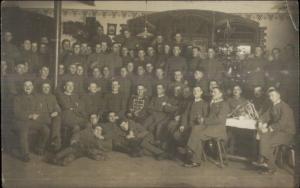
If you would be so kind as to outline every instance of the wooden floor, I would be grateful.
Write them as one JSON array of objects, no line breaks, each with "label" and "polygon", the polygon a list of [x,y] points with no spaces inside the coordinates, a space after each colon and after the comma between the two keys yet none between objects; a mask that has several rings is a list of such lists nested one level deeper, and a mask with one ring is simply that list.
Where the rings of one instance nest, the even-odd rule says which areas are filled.
[{"label": "wooden floor", "polygon": [[161,161],[157,161],[149,157],[137,158],[133,159],[124,154],[112,152],[107,161],[95,161],[85,158],[78,159],[66,167],[55,166],[44,162],[43,158],[33,155],[31,163],[24,163],[7,154],[2,154],[2,183],[3,187],[25,187],[36,188],[53,187],[57,188],[62,187],[69,187],[73,188],[80,187],[126,187],[130,188],[139,187],[177,187],[181,188],[188,187],[274,187],[286,188],[284,187],[294,187],[294,176],[284,170],[280,169],[273,175],[261,175],[244,163],[229,161],[229,166],[222,169],[218,168],[214,164],[207,162],[200,167],[189,169],[182,167],[179,162],[167,160]]}]

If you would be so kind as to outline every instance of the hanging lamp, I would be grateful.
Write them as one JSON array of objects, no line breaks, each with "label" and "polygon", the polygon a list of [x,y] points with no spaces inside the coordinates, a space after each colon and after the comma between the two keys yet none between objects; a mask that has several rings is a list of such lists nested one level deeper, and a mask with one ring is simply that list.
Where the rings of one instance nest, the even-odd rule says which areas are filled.
[{"label": "hanging lamp", "polygon": [[[153,34],[148,31],[147,25],[149,22],[147,20],[147,14],[146,12],[145,15],[145,20],[144,27],[144,31],[138,34],[137,33],[137,37],[140,37],[146,39],[153,36]],[[146,2],[146,11],[147,13],[147,0]]]}]

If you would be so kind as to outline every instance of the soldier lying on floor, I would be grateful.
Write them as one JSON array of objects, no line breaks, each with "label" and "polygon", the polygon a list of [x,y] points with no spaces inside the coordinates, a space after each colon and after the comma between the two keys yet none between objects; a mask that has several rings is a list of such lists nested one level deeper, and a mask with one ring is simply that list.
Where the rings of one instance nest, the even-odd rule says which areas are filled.
[{"label": "soldier lying on floor", "polygon": [[52,163],[60,165],[65,166],[69,164],[73,161],[81,157],[88,157],[95,160],[102,160],[106,159],[106,152],[111,151],[112,147],[112,143],[111,139],[106,138],[102,133],[102,127],[98,124],[99,120],[99,116],[93,113],[90,117],[90,121],[86,128],[78,132],[73,135],[70,142],[70,146],[64,149],[55,155],[54,159],[52,159]]},{"label": "soldier lying on floor", "polygon": [[153,135],[149,132],[142,126],[139,124],[134,122],[134,121],[126,119],[122,119],[124,120],[120,120],[118,124],[120,129],[117,134],[118,134],[117,138],[113,141],[113,146],[116,151],[127,153],[132,157],[140,157],[144,155],[144,154],[148,154],[155,157],[158,160],[162,160],[167,158],[167,154],[162,150],[156,146],[154,144],[154,139]]}]

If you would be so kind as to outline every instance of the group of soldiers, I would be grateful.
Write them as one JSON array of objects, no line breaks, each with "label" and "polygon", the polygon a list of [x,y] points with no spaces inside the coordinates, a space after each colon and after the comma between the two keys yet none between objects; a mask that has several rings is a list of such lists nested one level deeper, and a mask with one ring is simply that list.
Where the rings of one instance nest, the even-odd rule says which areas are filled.
[{"label": "group of soldiers", "polygon": [[[212,138],[227,139],[225,124],[227,116],[238,106],[251,101],[261,116],[259,123],[259,130],[262,134],[260,144],[261,163],[267,162],[267,172],[274,171],[274,157],[272,153],[272,145],[289,142],[295,132],[292,108],[282,100],[291,99],[292,90],[289,86],[291,78],[297,78],[294,67],[298,63],[290,45],[284,55],[278,47],[266,55],[261,47],[254,48],[254,53],[249,55],[238,51],[235,56],[240,68],[226,66],[215,48],[204,49],[200,47],[186,45],[180,33],[175,34],[174,41],[167,43],[160,34],[151,43],[141,45],[137,39],[125,29],[121,42],[112,42],[110,38],[101,33],[95,39],[93,47],[86,42],[71,44],[70,40],[63,40],[58,68],[57,84],[53,82],[55,69],[51,45],[47,38],[37,42],[25,40],[20,48],[13,44],[11,32],[4,32],[3,51],[1,61],[2,110],[4,114],[5,129],[16,134],[20,151],[20,159],[26,162],[30,161],[29,138],[36,138],[34,152],[43,156],[46,150],[52,150],[55,154],[50,161],[56,164],[66,165],[80,156],[87,156],[96,160],[106,159],[106,152],[113,150],[127,153],[134,158],[149,154],[159,160],[173,158],[180,155],[186,167],[200,166],[203,149],[202,143]],[[236,79],[232,79],[232,73],[236,71]],[[40,133],[32,137],[30,132]]]}]

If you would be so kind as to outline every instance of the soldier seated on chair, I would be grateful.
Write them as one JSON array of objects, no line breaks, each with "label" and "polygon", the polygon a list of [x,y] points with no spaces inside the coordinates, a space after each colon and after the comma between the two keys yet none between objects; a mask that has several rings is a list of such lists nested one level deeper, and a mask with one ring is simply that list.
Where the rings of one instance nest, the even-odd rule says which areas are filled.
[{"label": "soldier seated on chair", "polygon": [[184,165],[187,167],[191,167],[200,166],[203,150],[202,143],[213,138],[226,139],[226,131],[225,124],[227,115],[229,112],[229,107],[227,103],[223,99],[223,93],[220,88],[217,87],[212,89],[212,99],[209,106],[209,114],[205,117],[200,119],[200,126],[195,126],[192,128],[190,136],[187,143],[187,147],[188,151],[187,153],[190,157],[189,161]]},{"label": "soldier seated on chair", "polygon": [[70,128],[72,133],[74,133],[86,127],[88,117],[85,111],[84,107],[84,103],[80,99],[78,95],[79,94],[74,93],[74,83],[71,81],[66,81],[64,88],[64,92],[63,93],[59,93],[57,98],[60,106],[62,110],[62,125],[67,127]]},{"label": "soldier seated on chair", "polygon": [[259,123],[260,149],[260,153],[261,163],[265,163],[266,168],[262,173],[273,174],[276,170],[275,162],[276,156],[273,155],[273,151],[274,147],[285,144],[289,144],[291,142],[296,131],[293,112],[289,105],[282,101],[279,91],[272,89],[268,90],[269,99],[271,100],[272,104],[267,111],[263,114]]},{"label": "soldier seated on chair", "polygon": [[33,94],[34,87],[32,81],[25,81],[23,85],[24,94],[19,95],[15,97],[14,102],[14,127],[18,134],[21,152],[21,159],[25,162],[30,162],[29,149],[29,134],[31,131],[35,131],[39,132],[39,141],[37,142],[36,153],[40,155],[43,155],[45,148],[47,142],[49,137],[50,132],[47,125],[41,116],[41,105],[39,104],[39,100],[35,100],[37,99],[35,94]]}]

